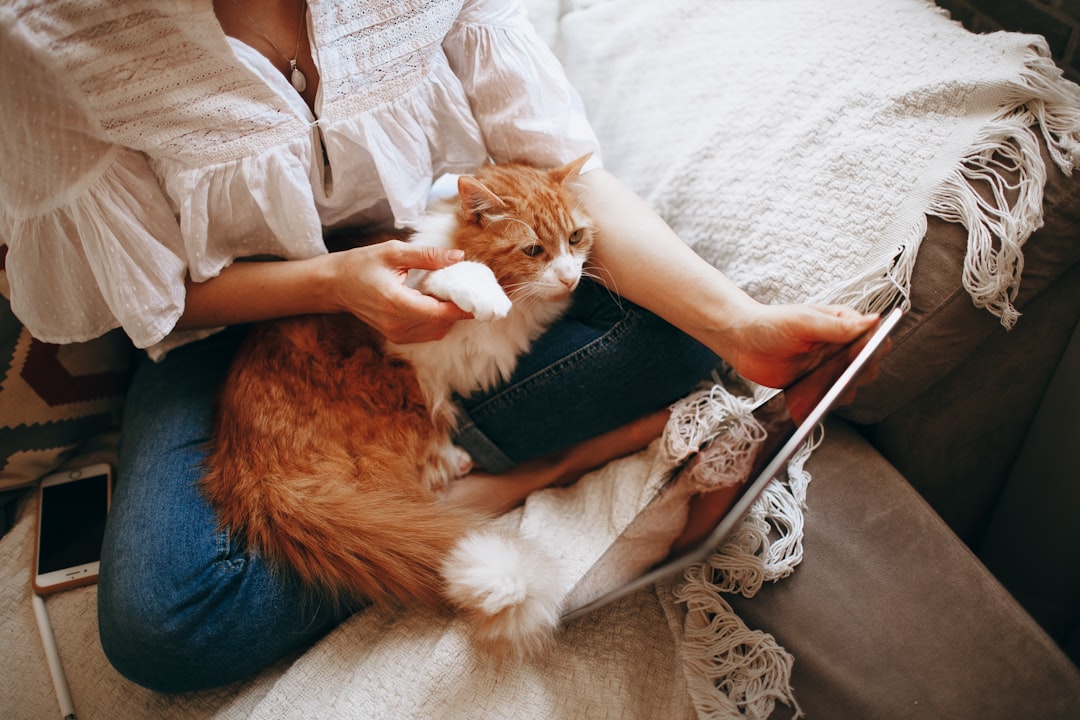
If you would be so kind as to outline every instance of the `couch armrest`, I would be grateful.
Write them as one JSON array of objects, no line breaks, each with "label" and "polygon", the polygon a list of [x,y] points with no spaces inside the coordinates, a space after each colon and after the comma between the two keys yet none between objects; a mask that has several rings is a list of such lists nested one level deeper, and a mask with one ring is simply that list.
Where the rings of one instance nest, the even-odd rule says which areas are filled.
[{"label": "couch armrest", "polygon": [[[988,352],[984,345],[994,336],[1014,337],[1003,341],[1002,352],[1007,352],[1011,341],[1018,354],[1044,353],[1056,360],[1064,345],[1044,348],[1027,344],[1022,333],[1004,331],[996,317],[976,307],[962,284],[969,232],[963,226],[930,216],[912,275],[910,298],[911,306],[894,335],[892,351],[882,362],[876,382],[861,390],[855,404],[842,410],[843,416],[862,424],[878,423],[928,393],[931,406],[935,387],[973,355]],[[1047,176],[1043,196],[1043,225],[1025,243],[1022,281],[1014,304],[1023,312],[1016,327],[1040,321],[1040,315],[1062,313],[1059,329],[1068,328],[1075,315],[1066,301],[1043,308],[1031,304],[1080,261],[1080,178],[1065,176],[1052,161],[1042,138],[1038,138]],[[983,182],[973,184],[984,198],[991,197],[991,189]],[[1012,183],[1016,181],[1016,174],[1003,171]]]},{"label": "couch armrest", "polygon": [[1080,486],[1077,482],[1076,442],[1080,435],[1080,329],[1078,325],[1054,374],[992,515],[984,538],[978,549],[980,558],[1076,662],[1080,662],[1080,648],[1075,634],[1080,627],[1080,565],[1075,562],[1075,548],[1080,545],[1080,524],[1075,520],[1080,513]]},{"label": "couch armrest", "polygon": [[1027,305],[1024,316],[1012,331],[996,330],[941,380],[881,421],[864,427],[864,433],[930,503],[963,540],[974,547],[980,542],[992,511],[1052,375],[1080,315],[1080,265],[1076,265]]}]

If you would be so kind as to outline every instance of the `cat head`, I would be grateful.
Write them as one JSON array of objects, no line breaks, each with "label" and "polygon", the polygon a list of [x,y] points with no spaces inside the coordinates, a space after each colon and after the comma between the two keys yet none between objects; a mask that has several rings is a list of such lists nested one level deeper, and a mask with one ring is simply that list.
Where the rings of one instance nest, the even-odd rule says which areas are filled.
[{"label": "cat head", "polygon": [[584,264],[594,241],[595,229],[570,186],[590,156],[586,155],[563,167],[552,169],[540,169],[517,163],[483,166],[474,175],[459,177],[458,184],[460,206],[455,245],[465,252],[466,258],[489,266],[513,302],[529,299],[551,301],[566,298],[579,284]]}]

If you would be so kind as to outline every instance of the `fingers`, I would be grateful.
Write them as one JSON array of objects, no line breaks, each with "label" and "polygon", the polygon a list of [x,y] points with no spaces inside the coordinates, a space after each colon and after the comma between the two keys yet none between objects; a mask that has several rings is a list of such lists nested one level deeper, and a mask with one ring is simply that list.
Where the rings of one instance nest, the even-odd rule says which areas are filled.
[{"label": "fingers", "polygon": [[452,302],[439,300],[430,298],[434,303],[431,307],[427,316],[426,321],[433,324],[443,324],[448,328],[454,323],[460,320],[471,319],[473,315],[463,310]]},{"label": "fingers", "polygon": [[419,246],[397,241],[389,241],[385,248],[390,255],[392,264],[405,269],[436,270],[457,263],[464,259],[464,253],[458,249],[449,249],[426,246]]},{"label": "fingers", "polygon": [[756,321],[744,326],[734,354],[727,358],[741,375],[751,381],[770,387],[784,387],[870,328],[879,319],[873,314],[865,315],[849,308],[835,305],[796,305],[758,305]]},{"label": "fingers", "polygon": [[878,314],[864,314],[844,306],[828,305],[807,306],[809,320],[803,329],[811,349],[797,363],[800,375],[815,368],[843,346],[853,341],[873,326],[878,320]]},{"label": "fingers", "polygon": [[381,327],[376,328],[393,343],[406,344],[435,341],[442,338],[456,322],[473,317],[451,302],[439,300],[406,288],[395,312],[387,314]]},{"label": "fingers", "polygon": [[874,325],[879,319],[878,314],[864,314],[845,306],[833,305],[808,305],[803,328],[806,336],[812,336],[817,342],[829,344],[844,344],[851,341]]},{"label": "fingers", "polygon": [[439,341],[453,326],[449,324],[438,324],[426,323],[405,328],[390,330],[383,335],[388,340],[397,345],[406,345]]},{"label": "fingers", "polygon": [[394,343],[401,344],[433,341],[443,337],[456,321],[472,317],[454,304],[426,295],[406,284],[409,271],[438,269],[461,261],[464,255],[460,250],[416,246],[395,239],[342,253],[348,269],[340,275],[346,278],[343,307]]}]

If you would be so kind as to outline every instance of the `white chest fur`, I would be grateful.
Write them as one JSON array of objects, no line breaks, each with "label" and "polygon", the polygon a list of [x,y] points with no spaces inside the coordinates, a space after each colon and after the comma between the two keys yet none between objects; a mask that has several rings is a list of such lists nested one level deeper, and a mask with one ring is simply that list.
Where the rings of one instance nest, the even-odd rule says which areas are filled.
[{"label": "white chest fur", "polygon": [[[552,323],[565,312],[570,302],[569,297],[555,301],[527,297],[512,303],[489,268],[478,263],[465,261],[436,271],[410,271],[409,284],[432,296],[452,301],[475,318],[457,322],[443,338],[436,341],[406,345],[388,344],[388,350],[409,361],[415,369],[422,390],[434,417],[453,419],[452,397],[488,389],[511,376],[519,358]],[[448,234],[442,224],[451,220],[435,217],[414,237],[412,242],[429,245],[446,246]]]}]

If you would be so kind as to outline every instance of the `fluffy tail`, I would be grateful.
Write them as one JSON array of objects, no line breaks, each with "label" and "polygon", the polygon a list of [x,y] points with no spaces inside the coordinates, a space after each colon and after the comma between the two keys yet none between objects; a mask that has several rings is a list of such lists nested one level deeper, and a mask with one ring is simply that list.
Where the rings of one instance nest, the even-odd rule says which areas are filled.
[{"label": "fluffy tail", "polygon": [[249,544],[263,554],[273,567],[290,569],[321,598],[345,607],[369,600],[381,604],[399,602],[436,609],[452,605],[473,622],[478,640],[501,655],[522,656],[541,648],[558,623],[559,584],[550,561],[528,543],[514,536],[481,529],[485,520],[475,513],[443,504],[422,489],[374,487],[359,489],[353,481],[265,479],[256,485],[228,481],[213,470],[204,478],[203,486],[225,524],[240,531]]},{"label": "fluffy tail", "polygon": [[542,549],[522,537],[488,529],[471,532],[452,550],[443,567],[447,598],[473,621],[477,640],[504,655],[522,657],[534,654],[543,648],[558,625],[562,595],[558,567]]}]

